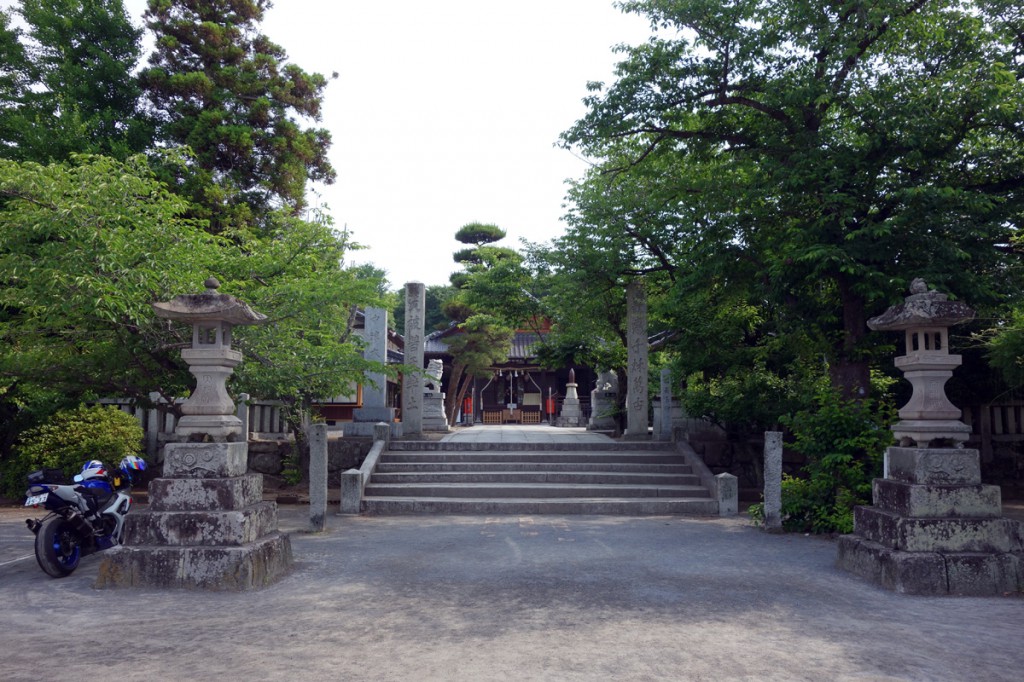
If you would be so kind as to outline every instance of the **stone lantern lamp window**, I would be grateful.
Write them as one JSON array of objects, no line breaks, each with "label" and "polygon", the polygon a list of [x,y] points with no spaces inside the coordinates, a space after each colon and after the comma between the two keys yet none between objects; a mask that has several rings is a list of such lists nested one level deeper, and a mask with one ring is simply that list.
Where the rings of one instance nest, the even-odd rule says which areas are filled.
[{"label": "stone lantern lamp window", "polygon": [[231,348],[233,326],[265,323],[267,318],[233,296],[217,293],[220,283],[212,277],[205,281],[204,293],[178,296],[168,302],[153,303],[156,316],[191,324],[193,329],[191,349],[182,350],[182,356],[196,380],[196,387],[192,394],[181,406],[183,416],[175,430],[176,435],[189,437],[201,434],[215,440],[233,440],[241,435],[241,422],[235,415],[235,406],[226,389],[226,382],[242,359],[242,353]]}]

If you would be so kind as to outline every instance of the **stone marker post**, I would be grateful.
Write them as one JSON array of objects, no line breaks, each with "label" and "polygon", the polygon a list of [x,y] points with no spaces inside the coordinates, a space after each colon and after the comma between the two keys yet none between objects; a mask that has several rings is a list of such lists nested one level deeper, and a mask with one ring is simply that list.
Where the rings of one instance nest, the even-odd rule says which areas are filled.
[{"label": "stone marker post", "polygon": [[668,441],[673,441],[673,400],[671,380],[671,370],[666,368],[661,370],[660,377],[660,419],[659,421],[660,431],[657,435],[659,440]]},{"label": "stone marker post", "polygon": [[915,594],[999,595],[1024,589],[1024,539],[1016,522],[1001,517],[1000,487],[982,484],[979,451],[962,447],[971,430],[959,420],[960,411],[948,401],[943,386],[962,359],[949,353],[948,327],[973,319],[974,311],[962,302],[949,301],[947,295],[928,290],[924,280],[915,279],[905,302],[868,321],[870,329],[904,331],[906,354],[894,360],[914,388],[909,402],[898,411],[901,421],[891,426],[899,445],[888,448],[888,477],[872,481],[873,505],[855,508],[853,533],[839,537],[837,565],[894,591]]},{"label": "stone marker post", "polygon": [[770,531],[778,531],[782,530],[781,507],[781,494],[783,443],[783,433],[776,431],[765,431],[764,436],[764,461],[763,465],[764,487],[764,518],[765,528]]},{"label": "stone marker post", "polygon": [[310,454],[309,465],[309,482],[310,530],[314,532],[323,531],[326,527],[326,516],[328,492],[328,428],[326,424],[318,423],[310,426],[308,430],[308,437]]},{"label": "stone marker post", "polygon": [[[362,388],[362,406],[353,411],[354,422],[390,423],[394,421],[394,408],[387,407],[387,380],[385,374],[377,372],[367,372],[367,381]],[[365,360],[386,364],[387,360],[388,325],[388,312],[381,308],[367,307],[364,314],[364,339],[365,345],[363,356]]]},{"label": "stone marker post", "polygon": [[243,355],[230,347],[232,326],[263,323],[266,319],[232,296],[217,293],[220,284],[211,276],[202,294],[179,296],[169,302],[152,304],[157,316],[193,324],[192,347],[181,352],[196,380],[196,388],[180,409],[185,416],[179,421],[174,434],[184,441],[166,444],[162,476],[149,484],[150,509],[127,516],[125,544],[106,553],[99,570],[96,587],[151,587],[221,590],[244,590],[265,586],[280,577],[292,563],[290,539],[278,531],[277,505],[262,500],[262,476],[247,473],[248,444],[225,384]]},{"label": "stone marker post", "polygon": [[628,360],[627,379],[628,383],[627,398],[627,428],[624,435],[628,439],[645,439],[649,437],[648,428],[648,356],[649,344],[648,337],[647,298],[643,283],[639,281],[634,281],[627,285],[626,293],[627,301],[627,328]]},{"label": "stone marker post", "polygon": [[402,413],[403,435],[408,436],[420,436],[423,430],[423,396],[424,392],[423,379],[425,303],[425,286],[419,282],[406,283],[405,334],[405,362],[406,370],[403,374],[402,389]]}]

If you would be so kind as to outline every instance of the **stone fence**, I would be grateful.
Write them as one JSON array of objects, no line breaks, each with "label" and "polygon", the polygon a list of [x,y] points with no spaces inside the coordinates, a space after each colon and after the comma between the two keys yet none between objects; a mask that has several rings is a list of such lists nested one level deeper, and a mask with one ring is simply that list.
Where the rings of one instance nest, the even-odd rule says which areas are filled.
[{"label": "stone fence", "polygon": [[[250,440],[284,440],[290,437],[288,425],[283,416],[281,401],[267,400],[253,400],[246,394],[241,394],[237,403],[237,415],[243,424],[243,432],[249,434]],[[174,431],[177,421],[174,415],[156,408],[146,409],[136,406],[130,399],[100,399],[98,403],[116,408],[135,416],[144,432],[146,458],[154,462],[162,445],[169,440]],[[165,402],[155,393],[150,396],[152,402]]]}]

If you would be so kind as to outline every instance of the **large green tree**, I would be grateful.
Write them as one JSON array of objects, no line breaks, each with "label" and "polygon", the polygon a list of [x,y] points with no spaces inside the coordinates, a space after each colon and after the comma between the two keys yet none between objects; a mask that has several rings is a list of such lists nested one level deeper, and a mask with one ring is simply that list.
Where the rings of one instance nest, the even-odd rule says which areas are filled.
[{"label": "large green tree", "polygon": [[698,0],[638,0],[621,3],[625,10],[647,16],[658,33],[646,43],[626,50],[613,85],[592,84],[587,114],[564,135],[564,143],[600,160],[600,169],[580,185],[576,205],[607,254],[623,254],[640,269],[665,271],[681,309],[704,298],[713,306],[724,297],[781,328],[753,327],[775,334],[798,325],[812,344],[820,343],[836,384],[855,396],[867,388],[873,339],[867,338],[866,319],[900,297],[910,279],[919,276],[982,307],[996,306],[1021,292],[1017,256],[1010,247],[1011,235],[1021,226],[1024,177],[1024,44],[1024,19],[1015,4],[1001,0],[967,3],[950,0],[862,0],[845,2],[757,0],[714,4]]},{"label": "large green tree", "polygon": [[146,149],[152,142],[152,126],[140,109],[141,91],[133,71],[141,58],[141,30],[132,25],[121,0],[22,0],[16,11],[25,24],[24,32],[11,30],[6,15],[0,18],[0,54],[4,55],[7,75],[0,77],[0,96],[4,109],[0,126],[0,152],[5,158],[45,162],[66,160],[72,153],[99,153],[122,159]]},{"label": "large green tree", "polygon": [[[154,317],[150,303],[199,290],[208,275],[219,277],[223,292],[237,295],[270,318],[266,326],[240,328],[235,339],[247,358],[233,385],[237,390],[284,399],[297,410],[322,397],[340,394],[369,367],[350,332],[356,306],[381,304],[378,282],[341,264],[349,245],[325,217],[307,220],[280,214],[273,216],[269,237],[241,245],[206,232],[204,223],[188,217],[190,205],[161,184],[140,155],[121,162],[96,155],[48,165],[0,161],[0,347],[0,401],[41,402],[40,395],[52,390],[73,400],[89,396],[123,395],[144,402],[154,390],[167,399],[186,395],[193,383],[178,353],[191,342],[191,332],[182,325],[171,325]],[[0,411],[13,419],[18,410]]]},{"label": "large green tree", "polygon": [[182,192],[199,208],[198,216],[209,220],[212,232],[269,230],[268,219],[278,209],[298,216],[305,208],[308,181],[333,182],[336,174],[327,157],[330,135],[325,129],[304,126],[302,120],[319,121],[326,78],[287,62],[287,53],[260,32],[259,25],[271,3],[267,0],[150,0],[144,18],[157,41],[147,69],[140,76],[159,123],[158,140],[167,145],[187,145],[196,154],[187,174],[180,178]]}]

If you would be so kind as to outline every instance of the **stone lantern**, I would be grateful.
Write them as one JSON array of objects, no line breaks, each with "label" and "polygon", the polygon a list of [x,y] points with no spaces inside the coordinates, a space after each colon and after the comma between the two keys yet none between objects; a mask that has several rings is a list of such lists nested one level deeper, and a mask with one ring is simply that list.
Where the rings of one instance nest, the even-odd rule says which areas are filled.
[{"label": "stone lantern", "polygon": [[181,406],[182,418],[176,426],[175,433],[184,436],[208,434],[213,440],[229,441],[241,436],[242,422],[235,414],[235,406],[226,389],[226,382],[242,359],[242,353],[231,348],[231,334],[233,326],[265,323],[267,318],[233,296],[217,293],[220,283],[213,276],[205,281],[206,291],[200,294],[178,296],[168,302],[153,303],[156,316],[192,324],[192,346],[181,354],[196,379],[196,387],[193,393]]},{"label": "stone lantern", "polygon": [[868,327],[878,331],[905,331],[906,354],[896,358],[895,363],[913,387],[911,399],[898,411],[901,421],[892,426],[896,438],[902,446],[952,443],[961,446],[970,434],[970,428],[960,420],[962,412],[947,399],[944,387],[954,370],[962,361],[961,356],[949,354],[948,327],[974,319],[974,310],[961,302],[949,301],[947,295],[928,290],[923,279],[915,279],[911,285],[911,293],[902,305],[894,306],[881,315],[868,321]]},{"label": "stone lantern", "polygon": [[899,444],[887,448],[885,477],[872,481],[872,506],[855,507],[853,533],[839,537],[837,566],[895,591],[916,594],[996,595],[1024,589],[1024,542],[1016,522],[1001,517],[1000,487],[982,484],[979,451],[963,447],[971,429],[960,421],[961,412],[945,396],[944,385],[962,359],[948,351],[948,327],[972,319],[975,312],[963,303],[949,301],[945,295],[928,290],[923,280],[915,279],[904,303],[867,322],[872,329],[905,332],[906,354],[894,361],[914,387],[910,401],[898,412],[902,420],[892,427]]},{"label": "stone lantern", "polygon": [[225,385],[243,355],[230,347],[233,326],[262,323],[266,318],[232,296],[217,293],[218,281],[210,277],[202,294],[178,296],[169,302],[153,304],[157,316],[192,324],[192,347],[181,353],[198,382],[195,390],[182,407],[183,416],[175,431],[182,436],[203,435],[209,437],[165,444],[162,476],[149,483],[149,509],[127,516],[125,544],[106,553],[95,586],[105,588],[130,587],[220,590],[247,590],[266,586],[284,574],[292,563],[290,538],[278,530],[277,504],[264,500],[262,475],[248,472],[248,445]]}]

